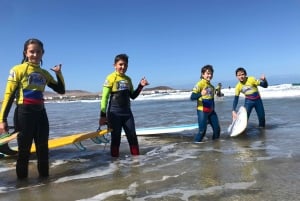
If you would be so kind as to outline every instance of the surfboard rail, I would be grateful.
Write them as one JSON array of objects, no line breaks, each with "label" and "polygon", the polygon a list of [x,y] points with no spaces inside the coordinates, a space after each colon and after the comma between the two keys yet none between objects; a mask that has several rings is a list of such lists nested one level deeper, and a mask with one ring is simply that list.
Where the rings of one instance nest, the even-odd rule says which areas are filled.
[{"label": "surfboard rail", "polygon": [[246,108],[243,106],[241,106],[238,111],[237,114],[237,118],[234,120],[232,122],[228,128],[228,132],[231,137],[234,137],[240,135],[242,133],[243,133],[247,126],[248,121]]},{"label": "surfboard rail", "polygon": [[[86,149],[81,143],[83,140],[90,139],[97,137],[101,137],[111,132],[113,130],[111,129],[103,129],[105,130],[94,131],[81,133],[77,134],[69,135],[61,137],[50,139],[49,138],[48,145],[49,149],[51,149],[59,147],[68,145],[73,144],[79,149],[82,150],[86,150]],[[36,150],[35,144],[32,144],[31,151],[32,153],[37,151]],[[108,141],[101,141],[104,143],[108,143]],[[94,140],[91,141],[95,142]],[[98,145],[100,142],[99,140],[99,142]]]},{"label": "surfboard rail", "polygon": [[[94,143],[98,144],[105,143],[105,144],[109,142],[109,140],[104,137],[105,135],[110,133],[113,130],[109,128],[101,130],[87,132],[79,133],[51,139],[48,140],[48,145],[49,149],[53,149],[59,147],[68,145],[73,144],[80,150],[86,150],[86,148],[80,143],[83,141],[87,139],[91,139]],[[16,147],[10,148],[8,144],[11,141],[17,138],[19,132],[16,132],[4,137],[0,139],[0,159],[2,156],[9,155],[16,155],[18,150],[18,147]],[[36,152],[36,147],[34,143],[33,142],[31,149],[31,153]]]},{"label": "surfboard rail", "polygon": [[17,138],[17,136],[19,133],[20,132],[16,132],[14,133],[2,134],[0,135],[4,135],[6,136],[2,136],[0,139],[0,146],[4,145],[13,140]]}]

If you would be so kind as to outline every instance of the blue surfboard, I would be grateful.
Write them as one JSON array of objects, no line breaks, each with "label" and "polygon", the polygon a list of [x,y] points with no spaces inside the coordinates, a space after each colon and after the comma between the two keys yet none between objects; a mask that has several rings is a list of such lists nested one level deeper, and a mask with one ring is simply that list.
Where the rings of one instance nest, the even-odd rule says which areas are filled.
[{"label": "blue surfboard", "polygon": [[[147,135],[152,135],[165,134],[181,132],[187,130],[192,130],[198,128],[198,124],[181,124],[183,125],[165,126],[157,127],[139,128],[136,129],[136,132],[138,136]],[[124,131],[122,134],[124,135]]]}]

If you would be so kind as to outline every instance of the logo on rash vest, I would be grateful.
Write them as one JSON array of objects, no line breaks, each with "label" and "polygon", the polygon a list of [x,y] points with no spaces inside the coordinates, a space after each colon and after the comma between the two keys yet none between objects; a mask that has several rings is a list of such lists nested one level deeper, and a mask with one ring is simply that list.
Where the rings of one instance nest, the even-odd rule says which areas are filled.
[{"label": "logo on rash vest", "polygon": [[211,87],[206,87],[207,95],[209,96],[213,96],[213,91]]},{"label": "logo on rash vest", "polygon": [[252,88],[251,86],[250,86],[243,86],[241,92],[245,94],[253,89]]},{"label": "logo on rash vest", "polygon": [[103,85],[109,87],[110,85],[110,84],[109,80],[106,79]]},{"label": "logo on rash vest", "polygon": [[32,73],[28,76],[28,84],[30,85],[41,86],[45,86],[46,82],[46,80],[43,75],[39,73],[34,72]]},{"label": "logo on rash vest", "polygon": [[15,77],[15,73],[12,69],[9,73],[8,79],[14,79]]},{"label": "logo on rash vest", "polygon": [[122,80],[118,82],[118,90],[121,90],[119,91],[123,90],[127,90],[128,88],[128,84],[127,80]]}]

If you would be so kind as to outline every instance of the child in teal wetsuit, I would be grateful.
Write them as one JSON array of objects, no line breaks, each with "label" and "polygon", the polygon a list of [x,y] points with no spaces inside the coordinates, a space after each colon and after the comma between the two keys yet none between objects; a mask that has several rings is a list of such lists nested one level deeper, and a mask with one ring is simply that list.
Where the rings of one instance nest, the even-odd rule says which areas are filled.
[{"label": "child in teal wetsuit", "polygon": [[214,109],[215,107],[214,99],[215,89],[213,85],[210,82],[213,77],[213,66],[209,65],[205,65],[201,70],[201,79],[195,86],[192,91],[192,93],[190,99],[193,100],[197,100],[197,108],[198,122],[199,130],[195,137],[194,141],[197,142],[201,142],[206,133],[207,127],[207,123],[211,124],[213,131],[213,135],[212,139],[214,140],[219,138],[220,134],[220,127],[218,117]]}]

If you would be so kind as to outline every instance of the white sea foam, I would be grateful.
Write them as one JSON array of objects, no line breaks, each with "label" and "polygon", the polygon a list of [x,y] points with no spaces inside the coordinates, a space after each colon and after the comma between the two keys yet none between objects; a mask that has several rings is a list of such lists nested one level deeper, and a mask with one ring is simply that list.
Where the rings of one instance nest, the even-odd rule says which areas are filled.
[{"label": "white sea foam", "polygon": [[226,183],[223,185],[219,186],[215,186],[209,187],[205,189],[200,190],[198,189],[193,190],[181,189],[176,188],[176,189],[167,190],[162,192],[149,195],[145,196],[146,197],[133,198],[136,187],[137,189],[137,184],[135,183],[131,184],[128,189],[119,189],[113,190],[99,194],[93,197],[77,200],[80,201],[90,201],[103,200],[116,195],[121,195],[123,194],[128,196],[127,199],[128,200],[138,201],[142,201],[150,199],[157,199],[162,198],[166,196],[180,198],[178,199],[184,200],[188,200],[192,197],[197,196],[209,195],[219,191],[230,190],[238,190],[247,189],[249,188],[257,182],[255,181],[251,181],[253,182],[242,182],[230,183]]},{"label": "white sea foam", "polygon": [[7,193],[9,190],[9,188],[7,187],[1,186],[0,189],[0,193]]},{"label": "white sea foam", "polygon": [[9,168],[5,167],[6,168],[2,167],[0,168],[0,172],[5,172],[9,170],[14,169],[14,167]]},{"label": "white sea foam", "polygon": [[65,164],[66,164],[72,161],[79,162],[87,162],[90,160],[86,159],[75,159],[71,160],[55,160],[55,161],[51,163],[51,168]]},{"label": "white sea foam", "polygon": [[[275,98],[292,97],[296,97],[300,96],[300,86],[294,86],[291,84],[280,84],[282,85],[277,85],[269,86],[268,88],[264,88],[260,87],[259,88],[260,93],[263,98]],[[166,99],[171,100],[189,99],[191,92],[185,91],[174,91],[176,92],[164,93],[160,93],[141,96],[138,97],[137,100],[162,100]],[[234,96],[235,90],[234,88],[225,88],[221,90],[223,92],[225,97],[230,96]]]},{"label": "white sea foam", "polygon": [[162,198],[166,196],[180,198],[178,199],[185,200],[190,200],[191,197],[199,196],[210,195],[219,191],[230,190],[238,190],[247,189],[254,185],[257,181],[253,181],[251,182],[245,182],[227,183],[223,184],[225,185],[218,186],[214,186],[206,188],[201,190],[197,189],[196,190],[178,189],[173,189],[161,192],[162,193],[157,193],[150,195],[144,196],[146,197],[135,198],[134,201],[143,201],[149,199],[157,199]]},{"label": "white sea foam", "polygon": [[90,198],[83,199],[77,200],[80,201],[96,201],[103,200],[112,196],[126,194],[124,195],[130,196],[134,196],[136,193],[136,189],[138,186],[136,182],[134,182],[127,188],[129,189],[117,189],[102,193]]},{"label": "white sea foam", "polygon": [[68,163],[68,161],[66,160],[57,160],[51,163],[51,168],[61,165]]},{"label": "white sea foam", "polygon": [[111,163],[109,167],[101,168],[98,167],[85,173],[72,176],[69,176],[60,178],[53,183],[60,183],[74,180],[83,179],[92,178],[96,177],[110,174],[119,168],[116,164],[112,163]]},{"label": "white sea foam", "polygon": [[258,157],[257,156],[256,161],[261,161],[270,160],[274,158],[275,157],[270,156],[268,157]]},{"label": "white sea foam", "polygon": [[[279,85],[276,85],[270,86],[267,88],[265,88],[259,87],[260,95],[261,93],[262,98],[277,98],[292,97],[296,97],[300,96],[300,86],[294,86],[291,84],[283,84]],[[224,94],[224,96],[234,96],[234,88],[230,88],[232,89],[223,89],[222,91]]]},{"label": "white sea foam", "polygon": [[148,156],[160,155],[162,153],[170,152],[170,150],[175,150],[175,144],[171,144],[169,145],[168,145],[161,147],[156,148],[148,152],[147,155]]},{"label": "white sea foam", "polygon": [[146,180],[144,183],[146,184],[160,182],[164,181],[170,178],[176,178],[180,176],[185,174],[187,172],[183,172],[179,175],[168,176],[164,176],[160,179],[156,180]]}]

